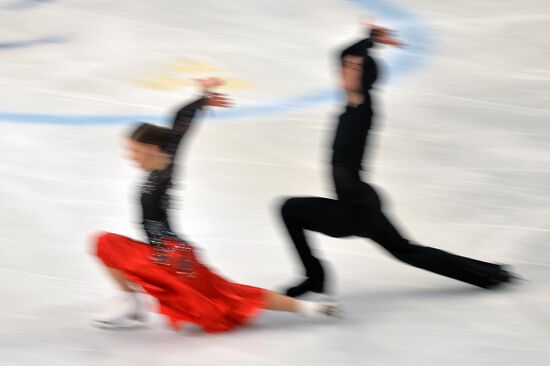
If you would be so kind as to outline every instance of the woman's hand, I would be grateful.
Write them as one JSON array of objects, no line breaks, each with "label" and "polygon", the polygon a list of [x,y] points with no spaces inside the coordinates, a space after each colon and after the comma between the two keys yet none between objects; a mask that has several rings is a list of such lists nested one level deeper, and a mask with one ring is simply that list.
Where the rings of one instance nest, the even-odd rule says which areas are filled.
[{"label": "woman's hand", "polygon": [[218,87],[224,84],[226,82],[222,79],[217,77],[207,77],[209,78],[198,79],[196,80],[199,87],[203,89],[208,90],[212,88]]},{"label": "woman's hand", "polygon": [[204,106],[227,108],[233,106],[232,100],[224,94],[211,92],[209,90],[213,88],[218,87],[224,84],[226,82],[222,79],[217,77],[207,77],[209,78],[197,79],[196,81],[199,87],[205,90],[205,99]]},{"label": "woman's hand", "polygon": [[233,104],[231,99],[229,99],[226,95],[218,93],[209,93],[206,97],[205,106],[217,107],[226,108],[232,107]]}]

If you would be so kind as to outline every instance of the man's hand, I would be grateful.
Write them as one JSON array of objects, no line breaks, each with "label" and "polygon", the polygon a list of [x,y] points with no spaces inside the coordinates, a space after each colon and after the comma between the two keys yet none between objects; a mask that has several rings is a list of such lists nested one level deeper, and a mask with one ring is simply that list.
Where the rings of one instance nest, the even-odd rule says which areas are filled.
[{"label": "man's hand", "polygon": [[396,31],[374,24],[371,20],[367,20],[362,22],[363,25],[371,30],[371,40],[375,43],[385,44],[398,47],[405,47],[406,45],[397,39],[394,35]]}]

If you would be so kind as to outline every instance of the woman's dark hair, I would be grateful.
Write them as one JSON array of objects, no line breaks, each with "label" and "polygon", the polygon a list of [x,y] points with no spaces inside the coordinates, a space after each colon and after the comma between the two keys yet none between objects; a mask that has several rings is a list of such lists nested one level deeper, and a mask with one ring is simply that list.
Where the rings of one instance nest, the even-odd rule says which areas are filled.
[{"label": "woman's dark hair", "polygon": [[162,151],[166,151],[169,143],[170,135],[171,130],[165,127],[158,126],[153,124],[142,122],[136,127],[130,135],[130,139],[137,142],[154,145],[159,147]]}]

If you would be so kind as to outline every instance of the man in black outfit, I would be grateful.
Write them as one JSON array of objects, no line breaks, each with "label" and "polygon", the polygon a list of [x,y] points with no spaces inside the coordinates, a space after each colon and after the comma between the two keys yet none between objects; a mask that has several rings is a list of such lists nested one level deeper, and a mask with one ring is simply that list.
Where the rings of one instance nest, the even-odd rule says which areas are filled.
[{"label": "man in black outfit", "polygon": [[374,240],[396,258],[413,266],[485,288],[492,288],[512,280],[513,276],[500,265],[485,262],[452,254],[436,249],[411,243],[399,233],[382,211],[382,204],[375,190],[360,178],[361,165],[373,114],[370,95],[370,90],[377,77],[377,69],[375,61],[369,54],[369,48],[376,44],[401,45],[399,41],[393,37],[388,29],[372,25],[369,30],[370,36],[348,47],[340,54],[342,77],[342,86],[347,96],[347,103],[344,113],[340,116],[333,144],[332,173],[337,199],[331,199],[315,197],[296,197],[286,200],[282,207],[282,218],[302,262],[305,268],[305,281],[285,291],[288,296],[296,297],[309,292],[324,293],[326,289],[325,282],[325,272],[320,260],[313,255],[305,236],[305,230],[319,232],[332,237],[342,237],[357,236]]}]

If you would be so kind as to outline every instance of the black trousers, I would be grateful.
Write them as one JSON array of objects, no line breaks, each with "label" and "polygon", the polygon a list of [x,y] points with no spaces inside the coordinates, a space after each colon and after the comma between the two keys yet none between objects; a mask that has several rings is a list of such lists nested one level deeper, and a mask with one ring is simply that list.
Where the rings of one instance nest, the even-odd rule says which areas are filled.
[{"label": "black trousers", "polygon": [[306,238],[305,230],[317,232],[333,237],[343,237],[356,236],[371,239],[383,247],[392,255],[399,260],[416,267],[458,280],[481,287],[488,287],[494,284],[493,278],[500,269],[499,265],[456,255],[430,247],[414,244],[402,236],[383,213],[379,197],[373,188],[362,181],[362,199],[360,203],[348,202],[341,200],[313,197],[299,197],[287,199],[282,206],[282,218],[302,262],[305,268],[305,275],[313,281],[324,281],[324,270],[320,261],[312,252]]}]

